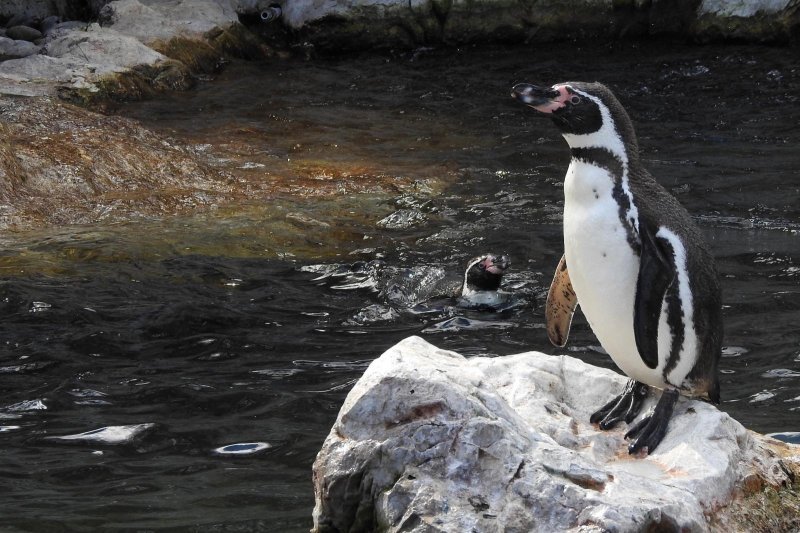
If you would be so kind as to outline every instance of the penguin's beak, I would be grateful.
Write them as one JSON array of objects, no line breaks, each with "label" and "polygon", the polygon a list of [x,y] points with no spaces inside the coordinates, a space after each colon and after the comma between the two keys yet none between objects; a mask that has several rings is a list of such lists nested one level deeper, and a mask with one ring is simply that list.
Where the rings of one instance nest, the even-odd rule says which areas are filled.
[{"label": "penguin's beak", "polygon": [[539,106],[547,104],[559,96],[559,92],[551,87],[542,87],[535,85],[524,83],[516,84],[512,89],[511,96],[523,103],[530,106]]},{"label": "penguin's beak", "polygon": [[564,105],[563,101],[565,98],[566,94],[562,88],[552,87],[542,87],[535,85],[523,83],[514,86],[511,92],[511,96],[521,102],[543,113],[551,113]]}]

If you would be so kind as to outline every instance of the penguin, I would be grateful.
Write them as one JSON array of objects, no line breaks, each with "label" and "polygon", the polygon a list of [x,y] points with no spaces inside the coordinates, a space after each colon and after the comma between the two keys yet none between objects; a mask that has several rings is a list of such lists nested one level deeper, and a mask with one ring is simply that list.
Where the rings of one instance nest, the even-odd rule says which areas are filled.
[{"label": "penguin", "polygon": [[509,256],[486,253],[470,260],[462,274],[447,271],[442,267],[431,265],[420,265],[410,268],[398,268],[392,267],[379,260],[355,263],[351,265],[321,265],[301,268],[302,270],[322,274],[312,280],[316,282],[326,281],[335,283],[330,287],[339,290],[368,289],[378,293],[380,299],[398,309],[409,309],[414,312],[436,312],[438,307],[428,307],[426,302],[436,298],[455,300],[458,307],[486,311],[503,310],[520,304],[511,300],[511,294],[500,290],[503,277],[511,263]]},{"label": "penguin", "polygon": [[[463,274],[460,278],[444,275],[442,270],[442,277],[434,279],[430,276],[421,277],[413,289],[417,301],[423,300],[423,303],[412,306],[411,310],[416,313],[439,311],[437,306],[431,307],[425,302],[435,298],[456,299],[457,307],[485,311],[504,310],[509,303],[510,293],[499,290],[505,273],[511,264],[508,256],[488,253],[470,259]],[[404,279],[399,282],[390,284],[384,292],[392,300],[397,299],[391,297],[393,293],[405,294],[409,292]]]},{"label": "penguin", "polygon": [[464,274],[464,278],[459,297],[459,305],[463,307],[495,309],[506,303],[508,294],[499,290],[504,274],[511,264],[510,259],[506,255],[498,256],[491,254],[486,254],[472,259],[468,264]]},{"label": "penguin", "polygon": [[[713,256],[688,212],[651,176],[641,163],[636,135],[630,117],[610,90],[600,83],[568,82],[546,87],[519,83],[512,88],[512,97],[552,119],[569,145],[571,158],[565,177],[563,227],[564,251],[550,287],[545,310],[548,338],[559,348],[566,344],[573,315],[578,304],[600,343],[619,368],[630,378],[622,393],[592,414],[589,420],[605,431],[624,421],[630,425],[626,435],[629,454],[652,453],[665,436],[679,394],[702,398],[718,404],[720,392],[718,369],[722,339],[722,309],[720,283]],[[653,410],[631,426],[652,388],[663,391]]]}]

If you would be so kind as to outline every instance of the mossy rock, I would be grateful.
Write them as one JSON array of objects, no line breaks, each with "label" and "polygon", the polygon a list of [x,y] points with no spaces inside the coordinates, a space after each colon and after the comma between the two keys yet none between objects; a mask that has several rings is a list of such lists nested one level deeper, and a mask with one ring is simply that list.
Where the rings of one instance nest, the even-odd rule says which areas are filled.
[{"label": "mossy rock", "polygon": [[99,78],[91,85],[80,87],[62,87],[58,94],[60,98],[73,104],[85,106],[102,102],[120,102],[141,100],[152,97],[161,92],[170,91],[179,91],[191,89],[195,83],[195,78],[185,64],[176,60],[166,60],[153,65],[140,65],[126,71],[110,74]]}]

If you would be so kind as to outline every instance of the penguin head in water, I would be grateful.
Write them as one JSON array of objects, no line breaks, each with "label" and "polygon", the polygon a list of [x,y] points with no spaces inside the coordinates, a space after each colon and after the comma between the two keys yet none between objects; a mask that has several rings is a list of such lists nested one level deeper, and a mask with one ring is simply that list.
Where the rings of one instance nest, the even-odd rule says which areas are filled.
[{"label": "penguin head in water", "polygon": [[476,292],[495,291],[499,289],[504,273],[511,263],[507,255],[498,256],[491,254],[486,254],[470,260],[465,273],[464,283],[462,289],[462,296],[467,296]]},{"label": "penguin head in water", "polygon": [[609,146],[615,143],[637,143],[630,119],[622,106],[610,90],[600,83],[574,82],[566,82],[547,87],[543,87],[525,83],[517,84],[512,88],[511,96],[541,113],[551,117],[571,146]]}]

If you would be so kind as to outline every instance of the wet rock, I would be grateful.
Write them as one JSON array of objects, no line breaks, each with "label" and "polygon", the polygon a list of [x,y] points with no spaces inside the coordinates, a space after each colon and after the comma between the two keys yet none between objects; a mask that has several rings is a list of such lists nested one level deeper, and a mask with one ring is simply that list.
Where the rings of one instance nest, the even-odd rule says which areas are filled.
[{"label": "wet rock", "polygon": [[[46,98],[0,99],[0,203],[5,207],[0,215],[0,228],[24,228],[32,226],[85,223],[128,219],[132,217],[170,214],[211,205],[233,195],[229,181],[225,175],[204,165],[198,158],[129,120],[101,115],[67,104],[57,104]],[[45,61],[59,61],[45,56],[36,56]]]},{"label": "wet rock", "polygon": [[38,53],[41,47],[30,42],[22,40],[15,40],[0,36],[0,61],[22,58]]},{"label": "wet rock", "polygon": [[415,209],[401,209],[396,211],[376,222],[376,225],[382,228],[389,229],[407,229],[423,223],[427,220],[425,214]]},{"label": "wet rock", "polygon": [[20,25],[16,26],[8,27],[6,31],[6,36],[12,39],[33,42],[43,37],[42,33],[37,29],[27,26]]},{"label": "wet rock", "polygon": [[[315,491],[314,531],[562,531],[729,530],[797,526],[798,495],[790,489],[792,473],[800,473],[800,449],[747,431],[736,421],[709,404],[681,398],[667,434],[657,450],[647,457],[629,457],[624,438],[624,428],[603,432],[588,423],[589,414],[622,389],[625,379],[612,371],[593,367],[573,358],[532,352],[504,357],[466,359],[457,353],[441,350],[414,336],[397,344],[372,363],[348,395],[336,421],[314,463],[313,475]],[[774,501],[764,513],[765,501]]]}]

